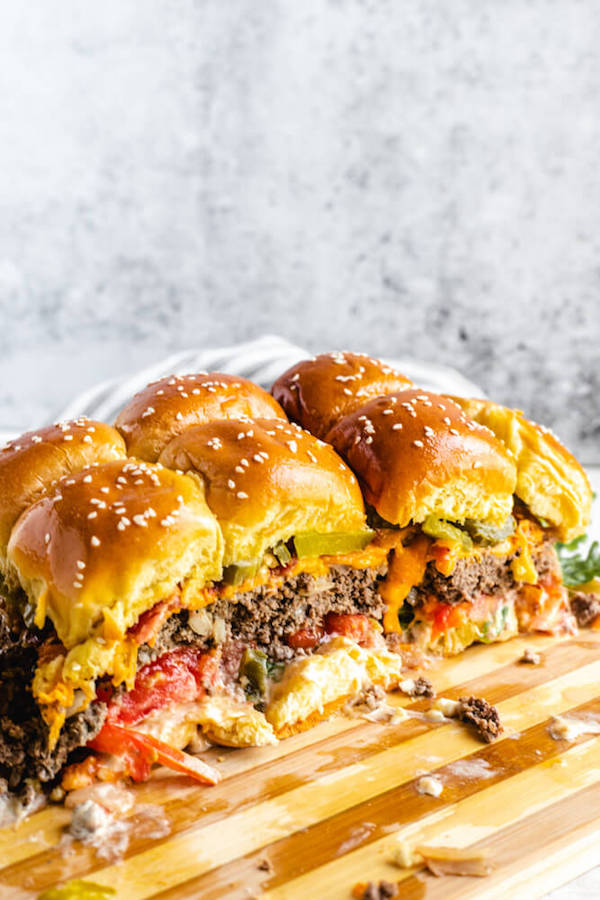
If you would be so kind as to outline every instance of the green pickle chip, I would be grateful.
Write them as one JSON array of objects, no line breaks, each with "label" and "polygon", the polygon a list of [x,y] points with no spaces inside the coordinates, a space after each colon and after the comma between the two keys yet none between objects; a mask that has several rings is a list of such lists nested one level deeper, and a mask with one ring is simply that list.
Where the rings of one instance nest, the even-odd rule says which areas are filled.
[{"label": "green pickle chip", "polygon": [[374,532],[370,530],[365,530],[358,532],[334,532],[322,534],[315,532],[307,532],[296,534],[294,538],[294,545],[298,558],[324,556],[350,552],[363,549],[370,543],[374,536]]},{"label": "green pickle chip", "polygon": [[422,524],[422,528],[423,532],[433,538],[453,541],[458,543],[466,549],[471,550],[473,546],[471,536],[457,526],[450,523],[435,516],[429,515]]}]

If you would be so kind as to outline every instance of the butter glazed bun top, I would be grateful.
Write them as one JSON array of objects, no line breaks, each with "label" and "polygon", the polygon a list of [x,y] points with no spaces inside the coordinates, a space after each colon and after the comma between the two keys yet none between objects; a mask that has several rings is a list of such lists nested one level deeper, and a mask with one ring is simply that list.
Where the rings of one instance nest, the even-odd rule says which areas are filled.
[{"label": "butter glazed bun top", "polygon": [[511,512],[516,481],[516,467],[511,455],[489,429],[470,420],[451,399],[422,390],[412,389],[374,400],[342,419],[329,433],[328,439],[346,460],[361,481],[366,499],[383,519],[403,527],[411,522],[420,523],[429,515],[456,521],[472,518],[501,524]]},{"label": "butter glazed bun top", "polygon": [[19,516],[26,508],[37,500],[61,477],[78,471],[95,461],[100,463],[126,457],[124,441],[115,429],[108,425],[82,417],[76,420],[52,425],[29,432],[10,442],[0,450],[0,572],[8,574],[6,552],[11,530]]},{"label": "butter glazed bun top", "polygon": [[187,375],[173,375],[152,383],[135,395],[117,417],[115,426],[125,438],[129,454],[154,463],[169,440],[191,426],[213,420],[245,417],[260,417],[286,420],[285,413],[269,393],[247,379],[220,373],[200,373]]},{"label": "butter glazed bun top", "polygon": [[25,511],[13,530],[7,553],[31,602],[36,606],[36,624],[41,628],[47,615],[55,626],[59,638],[68,649],[96,634],[106,641],[119,640],[142,613],[167,597],[182,582],[193,577],[200,586],[210,579],[220,577],[222,539],[217,522],[207,506],[201,486],[193,479],[156,465],[130,460],[102,464],[62,479],[53,491]]},{"label": "butter glazed bun top", "polygon": [[171,441],[160,456],[161,463],[179,470],[196,472],[204,480],[207,502],[220,523],[225,539],[224,566],[261,558],[267,550],[301,532],[357,532],[366,529],[364,506],[359,486],[354,475],[331,447],[295,425],[267,419],[215,421],[189,429]]},{"label": "butter glazed bun top", "polygon": [[297,422],[317,437],[325,439],[329,430],[341,418],[375,397],[396,392],[412,386],[412,382],[404,375],[382,362],[367,355],[347,352],[336,352],[320,355],[312,359],[302,361],[289,369],[279,377],[272,387],[273,396],[281,405],[290,419]]},{"label": "butter glazed bun top", "polygon": [[470,418],[488,427],[513,455],[517,468],[517,483],[515,493],[529,508],[533,514],[551,524],[562,541],[571,540],[584,532],[590,520],[592,500],[592,491],[585,471],[574,457],[549,430],[530,421],[518,410],[513,410],[489,401],[456,397],[456,401]]}]

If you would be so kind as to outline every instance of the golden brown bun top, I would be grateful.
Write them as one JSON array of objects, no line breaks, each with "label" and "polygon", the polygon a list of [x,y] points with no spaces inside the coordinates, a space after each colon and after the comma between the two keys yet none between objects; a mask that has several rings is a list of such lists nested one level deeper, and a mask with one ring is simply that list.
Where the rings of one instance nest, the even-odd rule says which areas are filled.
[{"label": "golden brown bun top", "polygon": [[365,528],[364,504],[356,478],[332,448],[294,424],[266,419],[258,419],[251,422],[242,420],[215,421],[189,429],[169,443],[159,459],[166,466],[199,474],[204,479],[207,502],[219,521],[225,538],[224,565],[262,558],[266,550],[300,532],[356,532]]},{"label": "golden brown bun top", "polygon": [[26,433],[12,441],[0,450],[0,571],[6,572],[6,550],[12,527],[23,510],[38,499],[61,477],[77,471],[94,462],[105,462],[126,456],[124,441],[115,429],[108,425],[82,417],[77,420],[56,424]]},{"label": "golden brown bun top", "polygon": [[172,375],[150,384],[132,398],[116,419],[115,426],[125,438],[130,455],[152,462],[156,461],[169,440],[191,426],[216,419],[247,417],[273,418],[286,420],[286,416],[277,402],[269,394],[253,382],[241,377],[218,373],[200,373],[188,375]]},{"label": "golden brown bun top", "polygon": [[142,613],[170,594],[178,584],[193,576],[200,583],[220,576],[222,540],[218,524],[206,504],[201,486],[196,479],[147,463],[127,459],[94,466],[60,480],[50,492],[23,513],[12,532],[7,553],[23,587],[37,610],[36,622],[40,627],[48,615],[67,649],[98,633],[108,640],[121,637]]},{"label": "golden brown bun top", "polygon": [[587,475],[576,459],[549,430],[530,421],[518,410],[513,410],[489,401],[456,397],[456,401],[470,417],[490,428],[498,438],[512,453],[517,465],[517,477],[516,494],[536,516],[551,523],[560,539],[567,542],[583,533],[590,521],[592,493]]},{"label": "golden brown bun top", "polygon": [[429,514],[458,522],[468,517],[496,523],[503,522],[512,509],[516,475],[515,463],[506,449],[490,430],[470,420],[451,399],[422,390],[412,389],[374,400],[344,418],[329,433],[328,438],[356,473],[363,487],[366,499],[386,521],[404,526],[411,522],[422,522]]},{"label": "golden brown bun top", "polygon": [[335,352],[320,355],[312,359],[302,361],[289,369],[279,377],[272,387],[273,396],[281,405],[290,419],[299,423],[307,430],[323,439],[338,420],[375,397],[396,392],[412,386],[412,382],[407,377],[380,361],[363,354],[344,352]]}]

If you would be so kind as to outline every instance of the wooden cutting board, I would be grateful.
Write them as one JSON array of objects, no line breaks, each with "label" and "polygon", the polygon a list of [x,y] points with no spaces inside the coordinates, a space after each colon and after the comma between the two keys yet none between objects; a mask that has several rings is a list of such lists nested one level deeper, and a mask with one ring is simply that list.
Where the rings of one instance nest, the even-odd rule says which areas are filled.
[{"label": "wooden cutting board", "polygon": [[[570,743],[552,740],[547,730],[551,716],[566,713],[600,715],[600,633],[585,632],[565,642],[542,637],[471,649],[457,659],[440,661],[427,673],[440,695],[452,697],[475,694],[498,706],[505,729],[503,739],[485,746],[461,723],[429,723],[417,717],[386,725],[338,716],[273,748],[243,751],[216,749],[205,756],[221,768],[224,778],[217,788],[200,787],[163,770],[135,790],[141,802],[162,803],[171,826],[170,836],[150,842],[134,835],[123,861],[109,864],[78,843],[68,856],[57,847],[70,814],[60,807],[45,808],[15,829],[0,830],[0,897],[31,898],[46,887],[78,877],[116,887],[118,899],[153,898],[162,900],[266,897],[270,900],[349,898],[356,881],[401,880],[401,898],[536,898],[597,864],[600,835],[600,735],[587,734]],[[485,848],[496,869],[486,878],[435,877],[418,870],[400,870],[387,862],[398,835],[410,843]],[[415,783],[423,772],[437,772],[445,785],[440,798],[418,794]],[[527,645],[542,653],[542,666],[523,665],[516,662]],[[422,711],[430,704],[393,694],[391,704]]]}]

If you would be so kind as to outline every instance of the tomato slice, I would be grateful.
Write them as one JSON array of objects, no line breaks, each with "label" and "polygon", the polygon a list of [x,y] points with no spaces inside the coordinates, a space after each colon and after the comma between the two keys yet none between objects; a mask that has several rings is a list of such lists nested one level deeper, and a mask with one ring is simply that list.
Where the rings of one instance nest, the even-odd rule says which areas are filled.
[{"label": "tomato slice", "polygon": [[216,785],[222,778],[217,770],[198,759],[151,736],[113,723],[105,723],[100,733],[88,746],[94,750],[119,756],[123,762],[128,775],[135,781],[145,781],[149,776],[152,764],[157,763],[188,776],[202,783]]},{"label": "tomato slice", "polygon": [[327,633],[341,635],[349,638],[360,644],[369,643],[373,636],[373,627],[367,616],[362,614],[342,614],[328,613],[326,620],[326,627]]},{"label": "tomato slice", "polygon": [[107,721],[118,724],[135,725],[152,712],[168,705],[173,702],[189,702],[200,699],[205,695],[207,688],[215,687],[219,676],[218,656],[214,653],[208,653],[192,648],[180,647],[161,656],[157,659],[141,668],[136,677],[132,690],[117,697],[109,706]]}]

